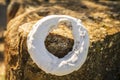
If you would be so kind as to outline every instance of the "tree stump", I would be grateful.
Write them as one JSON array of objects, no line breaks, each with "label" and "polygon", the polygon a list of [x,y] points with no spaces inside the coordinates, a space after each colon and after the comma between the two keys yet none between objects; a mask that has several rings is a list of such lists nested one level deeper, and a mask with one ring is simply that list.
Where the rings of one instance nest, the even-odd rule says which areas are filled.
[{"label": "tree stump", "polygon": [[[120,80],[120,34],[120,30],[119,26],[114,27],[104,26],[99,24],[100,20],[100,19],[93,20],[95,19],[93,16],[91,17],[85,14],[84,16],[86,16],[89,18],[84,18],[83,15],[80,15],[79,12],[73,10],[65,7],[64,8],[57,4],[56,4],[51,7],[50,8],[51,5],[42,6],[38,8],[34,8],[33,10],[27,11],[13,19],[8,23],[7,30],[5,33],[5,52],[6,76],[6,80]],[[26,43],[26,39],[29,32],[34,24],[40,19],[45,16],[49,15],[52,14],[60,14],[69,15],[78,18],[82,19],[84,24],[88,30],[90,37],[90,46],[88,56],[86,61],[82,67],[79,70],[67,75],[63,76],[57,76],[49,74],[47,74],[39,68],[38,67],[32,60],[28,53]],[[59,35],[59,33],[53,33],[49,34],[46,40],[46,45],[48,50],[52,52],[53,52],[55,56],[62,57],[69,51],[70,51],[73,45],[73,38],[72,38],[70,33],[67,33],[67,37],[63,35]],[[51,44],[51,40],[52,42],[54,37],[60,40],[53,46]],[[60,48],[56,45],[64,42],[68,45],[64,46],[60,45]],[[63,54],[56,54],[57,51],[61,53],[66,52]],[[84,9],[80,9],[83,10],[83,13],[89,13],[84,11]],[[94,22],[89,21],[92,19],[93,21]],[[62,5],[65,6],[65,5],[66,4]]]}]

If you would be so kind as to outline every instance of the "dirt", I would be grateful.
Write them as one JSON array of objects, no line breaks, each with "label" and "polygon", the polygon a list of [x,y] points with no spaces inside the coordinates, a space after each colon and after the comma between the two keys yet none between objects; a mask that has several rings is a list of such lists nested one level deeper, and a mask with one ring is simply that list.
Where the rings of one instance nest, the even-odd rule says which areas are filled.
[{"label": "dirt", "polygon": [[[4,50],[4,46],[3,45],[5,45],[3,43],[4,42],[4,37],[3,38],[4,30],[5,30],[6,26],[7,25],[6,20],[7,18],[6,18],[6,10],[7,10],[6,7],[4,0],[2,0],[0,1],[0,53],[2,55]],[[1,57],[0,57],[1,58]],[[0,60],[1,60],[1,59]]]},{"label": "dirt", "polygon": [[4,39],[3,34],[5,30],[6,26],[6,18],[7,20],[6,15],[6,9],[5,0],[0,0],[0,80],[4,80],[5,78],[4,79],[5,74],[5,70],[4,59]]}]

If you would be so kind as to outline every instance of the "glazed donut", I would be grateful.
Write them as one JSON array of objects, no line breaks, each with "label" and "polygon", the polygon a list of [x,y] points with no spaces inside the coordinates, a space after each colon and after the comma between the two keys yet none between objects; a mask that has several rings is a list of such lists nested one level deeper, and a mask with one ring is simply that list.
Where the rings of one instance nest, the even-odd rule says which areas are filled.
[{"label": "glazed donut", "polygon": [[[27,39],[27,43],[28,51],[30,55],[30,56],[40,69],[41,69],[47,73],[53,74],[54,75],[61,76],[69,74],[73,72],[74,71],[78,70],[84,63],[87,57],[89,45],[89,37],[88,33],[86,29],[81,22],[81,20],[70,16],[64,15],[49,15],[39,20],[33,27],[29,33]],[[44,43],[47,36],[51,30],[57,27],[58,23],[62,22],[63,21],[67,23],[67,24],[72,26],[72,32],[74,40],[74,43],[72,51],[70,51],[67,55],[62,58],[59,58],[50,53],[46,48]]]}]

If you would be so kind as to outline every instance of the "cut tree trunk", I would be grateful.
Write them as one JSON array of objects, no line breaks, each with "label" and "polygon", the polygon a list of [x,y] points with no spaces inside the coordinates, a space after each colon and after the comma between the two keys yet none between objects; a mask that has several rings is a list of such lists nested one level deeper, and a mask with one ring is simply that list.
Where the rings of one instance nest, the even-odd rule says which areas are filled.
[{"label": "cut tree trunk", "polygon": [[[82,11],[80,16],[80,11],[77,12],[76,7],[77,9],[78,5],[73,9],[67,4],[63,4],[65,5],[59,4],[59,6],[56,2],[56,6],[52,4],[52,8],[51,5],[47,5],[43,7],[35,8],[31,10],[31,9],[13,19],[8,23],[7,30],[5,33],[5,52],[6,76],[6,80],[120,80],[120,32],[120,28],[114,22],[113,25],[117,27],[114,27],[104,26],[98,23],[100,20],[98,17],[97,19],[93,16],[89,16],[86,14],[83,15],[82,13],[89,13],[84,9],[88,9],[84,6],[80,8],[83,12]],[[60,14],[69,15],[83,20],[83,22],[87,29],[89,33],[90,37],[90,46],[88,54],[88,56],[85,63],[84,64],[79,70],[67,75],[59,77],[54,75],[48,74],[43,71],[34,63],[29,54],[27,49],[26,42],[27,36],[33,25],[40,19],[45,16],[49,15],[51,14]],[[73,45],[73,38],[70,38],[71,34],[68,34],[68,38],[63,35],[59,35],[59,33],[54,34],[52,33],[50,34],[49,34],[46,40],[46,45],[48,50],[54,53],[54,55],[59,56],[57,57],[62,57],[69,51],[70,51]],[[51,46],[51,41],[52,41],[54,37],[59,38],[58,43],[56,43],[56,45],[64,42],[69,45],[64,46],[60,46],[61,49],[57,48],[55,47],[57,46]],[[61,52],[59,53],[66,52],[63,54],[56,54],[56,52]],[[92,12],[95,13],[93,8]],[[90,17],[86,18],[82,16]],[[61,5],[63,6],[65,7],[61,7]],[[64,6],[69,6],[67,7]]]}]

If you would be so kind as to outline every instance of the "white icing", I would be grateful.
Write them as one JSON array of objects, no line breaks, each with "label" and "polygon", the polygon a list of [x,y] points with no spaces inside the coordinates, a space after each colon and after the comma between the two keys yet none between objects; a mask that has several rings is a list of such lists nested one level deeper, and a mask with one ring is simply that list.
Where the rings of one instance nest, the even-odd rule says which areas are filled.
[{"label": "white icing", "polygon": [[[46,17],[45,17],[40,20],[34,25],[32,29],[29,33],[27,39],[27,43],[28,51],[30,55],[33,60],[38,66],[41,69],[47,73],[50,73],[54,75],[61,76],[66,75],[73,72],[73,71],[77,70],[82,66],[86,59],[88,51],[89,43],[89,38],[88,33],[84,26],[82,25],[81,20],[65,15],[51,15]],[[74,43],[72,51],[70,51],[67,55],[62,58],[59,58],[50,53],[46,48],[45,45],[44,40],[45,42],[46,37],[51,29],[57,27],[58,23],[62,21],[67,21],[68,23],[66,24],[70,24],[71,22],[72,27],[72,31],[74,39]],[[55,25],[55,27],[52,26]]]}]

